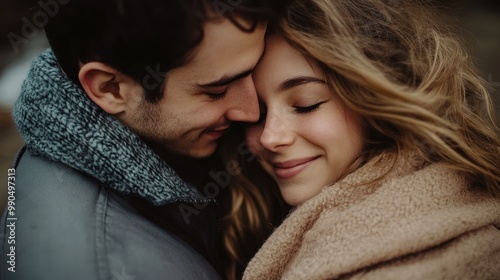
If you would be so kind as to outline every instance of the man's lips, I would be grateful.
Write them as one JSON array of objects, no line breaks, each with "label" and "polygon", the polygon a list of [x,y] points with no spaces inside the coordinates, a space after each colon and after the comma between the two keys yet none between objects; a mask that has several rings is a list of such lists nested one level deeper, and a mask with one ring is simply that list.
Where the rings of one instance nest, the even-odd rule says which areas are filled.
[{"label": "man's lips", "polygon": [[230,126],[228,124],[227,126],[214,128],[215,129],[209,129],[204,132],[204,134],[210,137],[210,138],[217,139],[221,137],[224,133]]},{"label": "man's lips", "polygon": [[280,178],[284,179],[293,177],[301,172],[318,158],[320,156],[314,156],[310,157],[285,161],[281,162],[271,162],[275,175]]}]

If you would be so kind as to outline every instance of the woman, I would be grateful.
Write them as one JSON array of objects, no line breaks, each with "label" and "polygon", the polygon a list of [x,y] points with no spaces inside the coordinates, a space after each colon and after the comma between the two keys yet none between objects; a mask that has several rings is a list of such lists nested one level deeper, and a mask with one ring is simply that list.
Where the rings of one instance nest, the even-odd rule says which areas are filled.
[{"label": "woman", "polygon": [[[232,204],[232,214],[227,217],[225,242],[237,270],[246,260],[237,259],[247,236],[266,236],[272,229],[267,226],[275,210],[270,190],[276,187],[261,180],[274,179],[285,201],[295,208],[268,239],[246,268],[243,279],[324,279],[347,278],[380,279],[494,279],[500,275],[500,144],[489,94],[460,44],[443,21],[440,13],[417,1],[370,0],[366,1],[332,0],[297,0],[268,37],[265,54],[253,74],[261,104],[262,116],[259,123],[247,126],[245,132],[246,144],[257,159],[249,161],[237,138],[229,139],[224,152],[227,161],[239,158],[244,171],[232,182],[231,193],[236,202]],[[266,175],[259,175],[248,169],[259,163]],[[241,223],[244,219],[256,221],[254,226]]]}]

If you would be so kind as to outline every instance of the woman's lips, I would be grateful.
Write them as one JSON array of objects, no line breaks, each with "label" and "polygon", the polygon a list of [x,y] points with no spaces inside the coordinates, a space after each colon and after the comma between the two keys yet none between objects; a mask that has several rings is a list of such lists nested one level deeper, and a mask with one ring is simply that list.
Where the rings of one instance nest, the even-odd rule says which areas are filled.
[{"label": "woman's lips", "polygon": [[307,167],[315,161],[319,156],[315,156],[313,157],[309,157],[305,158],[297,159],[281,162],[271,162],[275,174],[278,178],[285,179],[295,176],[301,172]]}]

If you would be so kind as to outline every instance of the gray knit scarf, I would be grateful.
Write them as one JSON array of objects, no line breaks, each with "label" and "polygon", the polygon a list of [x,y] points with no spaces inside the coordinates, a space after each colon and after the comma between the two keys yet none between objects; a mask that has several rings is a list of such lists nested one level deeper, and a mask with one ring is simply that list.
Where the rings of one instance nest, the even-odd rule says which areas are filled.
[{"label": "gray knit scarf", "polygon": [[204,201],[194,187],[190,186],[178,177],[173,170],[138,137],[119,121],[103,111],[89,99],[82,89],[70,80],[60,69],[53,52],[49,49],[33,61],[29,74],[23,85],[21,95],[14,106],[13,115],[15,123],[28,149],[32,154],[62,163],[93,177],[105,185],[122,193],[138,195],[158,205],[179,201]]}]

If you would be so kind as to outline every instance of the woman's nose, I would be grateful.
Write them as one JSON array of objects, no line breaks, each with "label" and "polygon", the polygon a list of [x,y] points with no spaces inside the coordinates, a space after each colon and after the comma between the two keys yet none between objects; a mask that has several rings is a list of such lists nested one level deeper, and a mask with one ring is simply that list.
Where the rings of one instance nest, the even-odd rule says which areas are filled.
[{"label": "woman's nose", "polygon": [[273,151],[277,151],[281,148],[283,148],[292,144],[294,140],[293,131],[293,124],[284,117],[278,114],[269,114],[267,115],[262,133],[260,137],[260,141],[264,148]]}]

